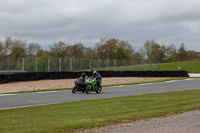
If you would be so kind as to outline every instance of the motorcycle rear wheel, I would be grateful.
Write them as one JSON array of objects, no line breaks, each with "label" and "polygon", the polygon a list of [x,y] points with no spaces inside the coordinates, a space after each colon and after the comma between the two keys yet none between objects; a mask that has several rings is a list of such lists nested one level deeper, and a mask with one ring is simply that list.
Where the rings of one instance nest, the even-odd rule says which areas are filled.
[{"label": "motorcycle rear wheel", "polygon": [[86,93],[89,94],[91,93],[91,90],[87,85],[86,89]]}]

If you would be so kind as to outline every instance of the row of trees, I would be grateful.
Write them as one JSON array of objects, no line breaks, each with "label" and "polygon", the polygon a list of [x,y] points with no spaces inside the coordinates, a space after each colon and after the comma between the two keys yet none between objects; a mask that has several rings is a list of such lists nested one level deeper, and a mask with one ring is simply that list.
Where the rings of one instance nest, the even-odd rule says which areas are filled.
[{"label": "row of trees", "polygon": [[35,43],[27,43],[27,41],[19,39],[12,39],[10,36],[3,41],[0,40],[0,58],[16,58],[35,57],[39,57],[46,56],[58,58],[84,58],[107,59],[120,59],[118,60],[125,59],[148,59],[155,62],[156,61],[163,62],[184,61],[194,59],[200,59],[199,52],[187,50],[183,42],[178,49],[173,45],[161,45],[157,43],[153,40],[147,40],[144,44],[140,51],[136,52],[132,46],[128,41],[121,40],[113,38],[101,38],[100,40],[93,48],[84,46],[82,43],[77,43],[73,45],[70,45],[64,42],[60,41],[49,46],[49,50],[43,50],[39,44]]},{"label": "row of trees", "polygon": [[176,48],[173,44],[168,46],[166,45],[160,45],[153,40],[149,41],[148,39],[144,44],[144,45],[143,49],[142,47],[143,55],[146,55],[147,58],[153,61],[166,62],[184,61],[195,59],[200,59],[200,52],[198,52],[191,50],[187,50],[183,42],[177,50]]},{"label": "row of trees", "polygon": [[130,59],[132,56],[134,52],[132,45],[125,41],[120,41],[117,39],[111,38],[113,39],[101,38],[99,42],[96,44],[94,48],[86,47],[81,43],[78,43],[73,45],[69,45],[61,41],[60,41],[49,46],[49,55],[59,58],[69,57],[76,58],[86,58],[105,59]]}]

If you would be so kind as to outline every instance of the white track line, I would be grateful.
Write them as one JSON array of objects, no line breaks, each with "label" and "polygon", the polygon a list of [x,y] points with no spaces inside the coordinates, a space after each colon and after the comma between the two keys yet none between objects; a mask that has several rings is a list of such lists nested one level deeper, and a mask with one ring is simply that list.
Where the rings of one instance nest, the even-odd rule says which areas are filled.
[{"label": "white track line", "polygon": [[32,103],[37,103],[46,102],[50,102],[48,101],[29,101]]},{"label": "white track line", "polygon": [[51,103],[43,104],[31,105],[21,106],[15,107],[1,108],[0,109],[1,110],[14,109],[22,108],[26,107],[30,107],[37,106],[45,105],[58,104],[63,102],[54,102],[56,103]]},{"label": "white track line", "polygon": [[[37,93],[41,94],[50,93],[55,93],[59,91],[44,91],[46,92],[41,92],[27,93],[23,93],[23,94],[33,94]],[[10,96],[17,95],[22,93],[16,93],[18,94],[0,94],[0,96]]]},{"label": "white track line", "polygon": [[193,79],[183,79],[186,80],[195,80],[195,78],[191,78]]},{"label": "white track line", "polygon": [[40,94],[45,93],[50,93],[59,92],[57,91],[45,91],[43,92],[34,92],[37,93],[42,93]]},{"label": "white track line", "polygon": [[115,87],[113,88],[120,87],[124,87],[124,85],[119,85],[121,86],[109,86],[111,87]]},{"label": "white track line", "polygon": [[170,83],[180,81],[178,80],[174,80],[170,81],[165,81],[166,83]]},{"label": "white track line", "polygon": [[0,94],[0,96],[11,96],[16,95],[18,94]]}]

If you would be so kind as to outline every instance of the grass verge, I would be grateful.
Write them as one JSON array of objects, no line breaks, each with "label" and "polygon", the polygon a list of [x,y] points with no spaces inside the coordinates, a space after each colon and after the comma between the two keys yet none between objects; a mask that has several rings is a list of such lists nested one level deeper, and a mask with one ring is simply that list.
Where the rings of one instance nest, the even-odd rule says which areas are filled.
[{"label": "grass verge", "polygon": [[150,94],[129,96],[123,97],[102,99],[81,101],[65,103],[50,105],[38,106],[22,108],[6,110],[0,110],[0,132],[6,132],[13,133],[17,132],[24,133],[34,133],[39,132],[43,133],[50,132],[65,132],[82,128],[120,122],[123,122],[129,120],[137,120],[145,118],[155,117],[160,116],[164,116],[170,114],[188,111],[193,110],[200,109],[200,90],[192,90],[188,91],[181,91],[164,93]]},{"label": "grass verge", "polygon": [[116,67],[112,67],[106,68],[97,69],[97,71],[114,71],[112,70],[119,71],[175,71],[184,70],[189,72],[190,73],[200,73],[200,61],[198,60],[194,60],[192,61],[173,62],[168,63],[152,64],[141,64],[133,66]]},{"label": "grass verge", "polygon": [[200,73],[200,69],[199,64],[200,66],[200,61],[182,61],[184,62],[179,62],[165,63],[161,63],[160,66],[160,71],[170,70],[171,71],[184,70],[189,72],[187,73]]}]

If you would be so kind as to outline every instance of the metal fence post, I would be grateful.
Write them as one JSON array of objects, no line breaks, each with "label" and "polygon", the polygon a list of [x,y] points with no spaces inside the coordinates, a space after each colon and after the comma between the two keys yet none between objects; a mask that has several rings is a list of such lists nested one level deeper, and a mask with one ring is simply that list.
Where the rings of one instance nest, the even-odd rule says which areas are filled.
[{"label": "metal fence post", "polygon": [[70,71],[72,71],[72,58],[70,58]]},{"label": "metal fence post", "polygon": [[123,59],[123,70],[125,70],[125,59]]},{"label": "metal fence post", "polygon": [[80,70],[82,70],[82,59],[78,58],[79,61],[80,59]]},{"label": "metal fence post", "polygon": [[61,65],[62,61],[61,63],[61,58],[59,58],[59,70],[61,73],[62,70]]},{"label": "metal fence post", "polygon": [[20,58],[22,59],[22,71],[24,71],[25,70],[24,65],[25,65],[24,60],[24,58]]},{"label": "metal fence post", "polygon": [[107,57],[107,67],[109,67],[109,59]]},{"label": "metal fence post", "polygon": [[36,56],[35,61],[35,71],[38,72],[38,68],[37,63],[38,65],[37,58]]},{"label": "metal fence post", "polygon": [[8,66],[7,65],[8,68],[8,74],[10,74],[10,63],[9,56],[7,60]]},{"label": "metal fence post", "polygon": [[99,70],[101,67],[101,59],[99,59]]},{"label": "metal fence post", "polygon": [[152,61],[150,59],[150,63],[147,65],[150,65],[150,69],[152,72]]},{"label": "metal fence post", "polygon": [[89,61],[89,69],[92,70],[91,58]]},{"label": "metal fence post", "polygon": [[50,72],[50,58],[48,56],[48,72]]},{"label": "metal fence post", "polygon": [[132,69],[134,72],[134,68],[135,62],[134,64],[134,60],[133,58],[132,65]]},{"label": "metal fence post", "polygon": [[141,64],[141,71],[143,71],[143,60],[140,61],[142,61]]}]

